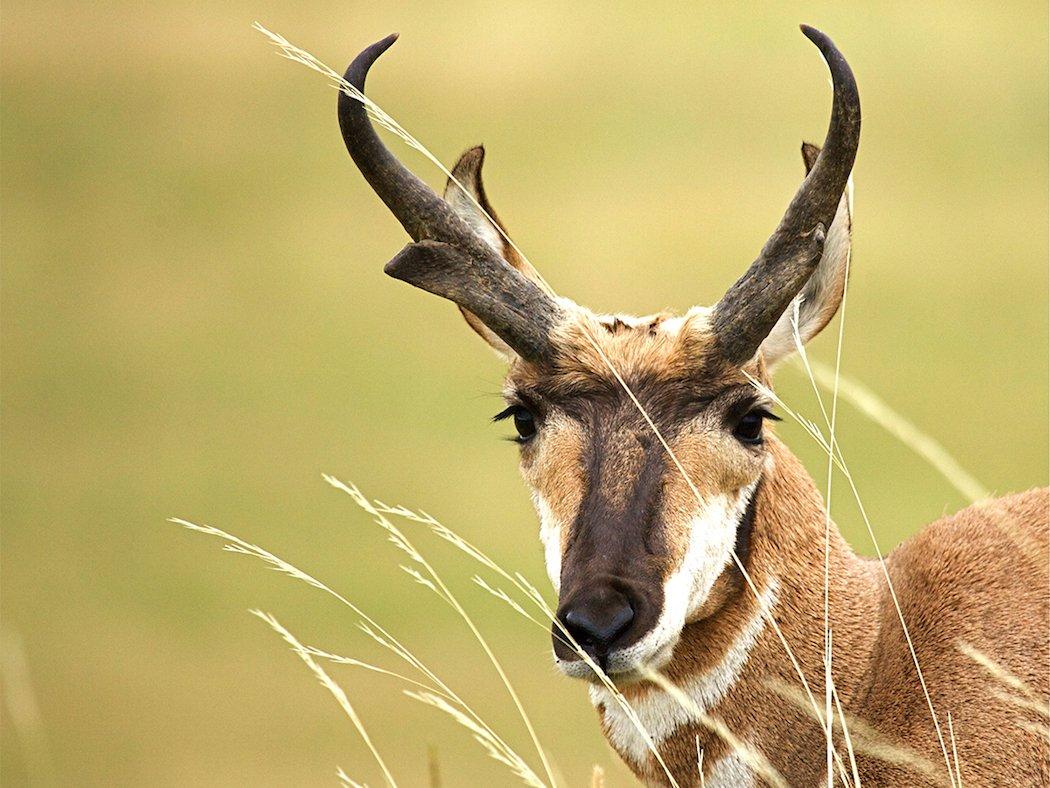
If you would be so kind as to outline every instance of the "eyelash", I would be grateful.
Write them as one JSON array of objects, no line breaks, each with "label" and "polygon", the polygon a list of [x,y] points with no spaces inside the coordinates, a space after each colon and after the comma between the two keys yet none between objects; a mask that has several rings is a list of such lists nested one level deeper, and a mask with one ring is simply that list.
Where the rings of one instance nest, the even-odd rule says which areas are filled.
[{"label": "eyelash", "polygon": [[747,410],[745,413],[753,413],[760,416],[764,419],[776,422],[782,421],[782,418],[776,415],[763,406],[757,406]]},{"label": "eyelash", "polygon": [[747,415],[753,413],[771,421],[783,421],[780,417],[776,415],[764,404],[758,401],[747,399],[736,403],[729,408],[726,413],[726,420],[730,423],[735,423]]},{"label": "eyelash", "polygon": [[733,436],[745,446],[759,446],[764,442],[763,429],[766,420],[778,420],[778,418],[761,406],[753,404],[744,413],[730,422]]},{"label": "eyelash", "polygon": [[493,417],[493,421],[499,422],[513,417],[518,435],[508,438],[513,442],[523,445],[529,442],[535,435],[537,430],[536,417],[532,409],[522,404],[513,404]]},{"label": "eyelash", "polygon": [[493,416],[491,420],[495,423],[503,421],[511,417],[517,409],[522,406],[514,404]]}]

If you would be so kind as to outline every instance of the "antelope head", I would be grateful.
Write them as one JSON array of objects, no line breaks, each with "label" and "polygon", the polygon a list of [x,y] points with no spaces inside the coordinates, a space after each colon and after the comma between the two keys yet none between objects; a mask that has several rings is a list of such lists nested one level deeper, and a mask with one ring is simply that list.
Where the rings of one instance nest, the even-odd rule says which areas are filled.
[{"label": "antelope head", "polygon": [[[807,174],[776,229],[746,272],[713,307],[694,307],[681,316],[658,314],[642,317],[599,315],[555,294],[511,243],[482,186],[483,149],[474,147],[460,158],[443,196],[438,196],[395,158],[375,133],[362,102],[342,92],[339,97],[339,122],[347,148],[366,179],[413,239],[385,268],[387,274],[456,303],[469,325],[509,363],[504,392],[507,408],[496,418],[512,420],[520,442],[520,464],[538,510],[548,572],[560,598],[553,638],[556,662],[567,675],[591,679],[593,672],[565,640],[561,627],[616,681],[630,681],[642,666],[658,668],[667,663],[686,623],[716,614],[733,582],[734,555],[745,561],[746,527],[758,489],[772,462],[766,438],[770,407],[751,380],[768,381],[769,370],[795,348],[794,330],[805,342],[827,325],[843,296],[850,231],[848,183],[859,141],[860,107],[854,76],[842,55],[825,34],[804,25],[803,33],[817,46],[831,70],[834,92],[830,124],[823,147],[802,145]],[[370,66],[396,40],[394,35],[365,49],[348,68],[345,79],[362,92]]]}]

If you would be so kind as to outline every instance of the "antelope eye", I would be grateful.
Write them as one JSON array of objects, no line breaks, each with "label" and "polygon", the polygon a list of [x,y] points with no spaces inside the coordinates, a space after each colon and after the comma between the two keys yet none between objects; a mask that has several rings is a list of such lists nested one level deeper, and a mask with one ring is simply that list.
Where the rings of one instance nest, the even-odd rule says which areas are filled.
[{"label": "antelope eye", "polygon": [[745,414],[736,425],[733,432],[734,436],[743,443],[750,445],[756,445],[762,443],[762,432],[763,422],[767,415],[764,411],[754,410]]},{"label": "antelope eye", "polygon": [[533,414],[523,407],[517,407],[512,415],[515,428],[521,440],[526,440],[534,436],[536,432],[536,424]]},{"label": "antelope eye", "polygon": [[494,417],[494,421],[501,421],[507,419],[512,419],[518,435],[514,440],[520,443],[526,442],[536,434],[537,428],[535,417],[531,411],[522,405],[512,405]]}]

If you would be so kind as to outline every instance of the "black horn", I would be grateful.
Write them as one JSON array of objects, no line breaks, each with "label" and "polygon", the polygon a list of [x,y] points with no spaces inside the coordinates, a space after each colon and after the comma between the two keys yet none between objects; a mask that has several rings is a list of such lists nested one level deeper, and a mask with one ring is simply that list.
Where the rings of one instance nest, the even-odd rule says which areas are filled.
[{"label": "black horn", "polygon": [[[338,97],[339,124],[346,147],[364,177],[416,243],[410,244],[385,267],[385,273],[448,299],[474,314],[524,359],[540,362],[550,360],[554,354],[549,335],[563,313],[555,299],[512,267],[468,226],[455,210],[409,170],[385,147],[373,127],[364,103],[343,90]],[[396,33],[368,47],[355,58],[346,71],[344,79],[362,94],[370,67],[396,40]]]},{"label": "black horn", "polygon": [[842,54],[825,34],[804,24],[801,31],[818,47],[831,72],[834,92],[830,124],[823,147],[815,163],[792,200],[780,223],[748,270],[726,293],[714,309],[712,324],[720,354],[731,363],[742,364],[752,358],[763,341],[810,277],[820,260],[827,231],[832,222],[852,169],[859,143],[861,116],[859,97],[854,75]]}]

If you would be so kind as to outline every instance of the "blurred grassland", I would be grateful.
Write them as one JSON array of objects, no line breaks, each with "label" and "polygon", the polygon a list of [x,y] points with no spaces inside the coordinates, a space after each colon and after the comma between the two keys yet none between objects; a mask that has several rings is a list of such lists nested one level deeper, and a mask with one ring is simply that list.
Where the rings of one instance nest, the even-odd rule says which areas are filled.
[{"label": "blurred grassland", "polygon": [[[753,258],[801,178],[800,140],[822,138],[830,102],[825,67],[796,26],[805,20],[829,32],[855,66],[866,122],[856,174],[856,235],[842,367],[936,437],[986,485],[1001,493],[1047,483],[1047,11],[1045,3],[570,4],[406,3],[64,3],[8,1],[2,9],[2,616],[5,633],[21,636],[49,754],[35,766],[5,707],[1,780],[22,785],[30,769],[76,785],[333,784],[336,765],[375,785],[379,774],[345,718],[283,644],[244,610],[262,606],[308,643],[389,664],[331,601],[163,522],[173,514],[214,524],[263,545],[341,589],[433,662],[529,758],[527,740],[489,666],[452,613],[396,569],[398,558],[352,503],[320,481],[329,471],[388,501],[421,507],[539,583],[544,576],[534,520],[504,428],[486,421],[499,407],[500,365],[447,304],[382,276],[381,268],[406,239],[349,162],[335,126],[335,93],[316,75],[279,59],[249,24],[256,19],[340,69],[357,50],[394,29],[403,36],[370,77],[370,95],[445,161],[484,141],[489,193],[517,241],[557,289],[599,310],[643,312],[713,302]],[[492,638],[567,783],[585,785],[593,762],[605,765],[612,786],[631,782],[603,742],[583,688],[554,675],[544,635],[468,583],[476,568],[420,532],[419,538]],[[480,785],[509,780],[460,729],[402,697],[393,682],[334,667],[379,747],[408,786],[424,780],[428,746],[436,747],[447,785]],[[884,548],[966,502],[907,449],[843,405],[838,434]],[[872,549],[840,480],[833,514],[859,551]],[[808,385],[794,368],[783,369],[777,390],[794,408],[817,415]],[[825,471],[818,447],[788,423],[780,429],[819,480]],[[834,331],[814,342],[813,355],[833,360]],[[424,177],[439,182],[420,157],[399,149]]]}]

